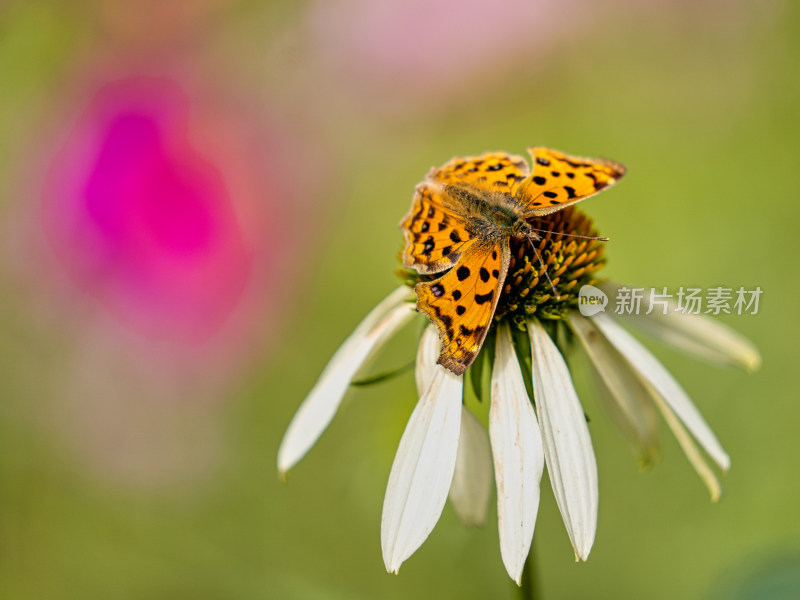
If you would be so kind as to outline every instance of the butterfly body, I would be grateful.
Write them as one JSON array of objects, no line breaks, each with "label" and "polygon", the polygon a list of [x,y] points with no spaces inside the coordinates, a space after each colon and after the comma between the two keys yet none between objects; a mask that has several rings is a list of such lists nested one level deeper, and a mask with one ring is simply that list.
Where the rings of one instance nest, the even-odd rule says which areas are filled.
[{"label": "butterfly body", "polygon": [[532,148],[533,172],[522,157],[499,152],[488,153],[475,157],[453,159],[442,167],[432,169],[424,182],[417,186],[411,209],[399,226],[405,233],[404,265],[423,275],[444,274],[432,281],[422,281],[416,285],[417,309],[427,315],[438,330],[442,344],[439,363],[457,374],[462,374],[478,354],[492,321],[510,262],[511,239],[536,241],[540,238],[531,223],[534,219],[578,202],[614,183],[624,174],[624,166],[608,161],[569,156],[547,148]]},{"label": "butterfly body", "polygon": [[531,238],[536,241],[541,238],[534,232],[524,213],[519,210],[519,203],[513,198],[502,192],[486,193],[479,189],[466,186],[445,185],[443,191],[450,204],[463,215],[465,228],[474,235],[486,239],[491,239],[513,237],[519,239]]}]

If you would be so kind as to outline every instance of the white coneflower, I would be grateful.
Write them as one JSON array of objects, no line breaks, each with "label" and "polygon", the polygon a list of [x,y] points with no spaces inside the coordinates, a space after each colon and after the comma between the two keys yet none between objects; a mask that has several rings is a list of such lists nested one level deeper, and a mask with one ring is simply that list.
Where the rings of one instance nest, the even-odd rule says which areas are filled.
[{"label": "white coneflower", "polygon": [[[541,229],[561,232],[546,234],[536,249],[512,244],[512,258],[494,324],[475,363],[460,377],[437,364],[439,339],[433,327],[428,327],[421,338],[416,364],[416,380],[420,397],[401,438],[388,480],[381,525],[382,551],[387,570],[394,572],[424,542],[440,517],[448,496],[460,517],[468,524],[484,523],[491,492],[492,464],[496,483],[501,557],[511,578],[519,584],[531,545],[539,502],[539,485],[545,463],[554,493],[577,559],[586,560],[593,544],[597,525],[598,493],[597,468],[587,422],[562,353],[564,337],[574,335],[585,350],[612,405],[613,415],[644,449],[654,444],[653,409],[660,411],[715,500],[720,495],[720,485],[712,467],[705,461],[703,450],[722,471],[729,469],[730,459],[686,393],[657,360],[608,313],[585,318],[576,311],[580,286],[592,284],[602,261],[602,247],[597,240],[574,241],[566,235],[594,236],[590,220],[572,207],[542,218]],[[336,353],[291,422],[279,449],[278,468],[283,475],[307,452],[332,419],[352,379],[365,361],[382,343],[414,316],[413,293],[405,285],[394,292],[373,310]],[[675,347],[710,360],[754,369],[759,364],[758,354],[749,342],[728,328],[705,317],[684,315],[673,311],[668,315],[641,316],[642,327]],[[486,360],[492,361],[488,440],[482,424],[462,403],[465,375],[477,390]],[[404,271],[413,283],[423,277]],[[543,275],[546,267],[557,294]]]}]

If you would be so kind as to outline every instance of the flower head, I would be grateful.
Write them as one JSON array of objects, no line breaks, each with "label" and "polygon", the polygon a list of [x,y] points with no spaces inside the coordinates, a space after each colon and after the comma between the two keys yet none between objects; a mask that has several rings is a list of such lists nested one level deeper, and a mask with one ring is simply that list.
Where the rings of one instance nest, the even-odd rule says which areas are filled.
[{"label": "flower head", "polygon": [[[543,320],[557,320],[562,318],[568,309],[577,307],[578,293],[581,287],[598,283],[597,272],[605,264],[603,238],[599,238],[590,219],[581,212],[571,207],[539,218],[532,222],[541,237],[536,243],[514,239],[510,240],[510,261],[506,278],[495,314],[497,320],[506,319],[518,328],[523,328],[528,319],[534,315]],[[402,268],[397,271],[402,280],[412,288],[421,281],[431,281],[439,275],[422,275],[413,270]]]},{"label": "flower head", "polygon": [[[394,573],[431,533],[449,497],[459,515],[469,524],[483,523],[491,491],[492,465],[496,484],[501,556],[510,577],[519,584],[532,539],[539,502],[539,484],[546,464],[552,488],[577,559],[586,561],[595,539],[598,504],[598,472],[589,427],[564,356],[580,345],[585,351],[608,397],[613,415],[643,453],[655,446],[654,412],[660,411],[715,500],[720,496],[720,485],[704,454],[723,472],[730,467],[729,457],[684,390],[649,351],[620,325],[616,315],[601,313],[586,318],[578,311],[580,286],[594,283],[612,293],[614,285],[596,279],[603,262],[603,249],[589,218],[572,207],[531,221],[543,238],[535,244],[516,242],[511,246],[511,261],[491,328],[475,361],[461,377],[436,363],[440,341],[433,324],[422,335],[416,362],[416,379],[420,397],[399,443],[386,490],[380,531],[385,567]],[[380,344],[414,316],[411,291],[403,285],[373,310],[336,354],[290,424],[279,451],[278,468],[283,473],[293,467],[332,420],[350,382],[366,359]],[[642,316],[648,329],[675,347],[714,361],[754,368],[760,360],[752,345],[729,328],[701,316],[687,316],[673,311],[667,316]],[[489,435],[463,401],[466,377],[479,398],[487,376],[490,382]],[[401,268],[400,273],[406,283],[414,285],[434,278]]]}]

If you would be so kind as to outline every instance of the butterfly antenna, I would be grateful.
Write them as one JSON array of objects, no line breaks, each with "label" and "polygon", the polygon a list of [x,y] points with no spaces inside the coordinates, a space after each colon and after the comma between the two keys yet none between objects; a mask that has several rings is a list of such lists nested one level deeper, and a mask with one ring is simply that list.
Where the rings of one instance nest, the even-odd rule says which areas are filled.
[{"label": "butterfly antenna", "polygon": [[553,233],[565,236],[574,237],[593,240],[604,241],[608,241],[611,239],[607,237],[583,236],[584,235],[571,234],[560,232],[532,228],[533,231],[541,233]]},{"label": "butterfly antenna", "polygon": [[539,262],[542,266],[546,277],[550,285],[556,300],[560,299],[560,297],[556,290],[550,277],[547,270],[547,266],[544,262],[538,250],[530,237],[527,237],[528,240]]}]

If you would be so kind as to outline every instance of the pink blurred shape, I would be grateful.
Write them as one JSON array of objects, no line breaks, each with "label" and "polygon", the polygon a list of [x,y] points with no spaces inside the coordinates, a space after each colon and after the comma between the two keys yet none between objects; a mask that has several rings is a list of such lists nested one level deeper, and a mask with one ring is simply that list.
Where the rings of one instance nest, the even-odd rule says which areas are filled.
[{"label": "pink blurred shape", "polygon": [[[309,251],[319,222],[309,206],[318,182],[320,163],[289,118],[264,97],[254,104],[234,96],[225,81],[197,75],[192,64],[173,66],[144,63],[136,67],[119,65],[74,77],[76,99],[66,92],[53,105],[53,123],[31,146],[36,157],[28,168],[30,181],[20,185],[19,219],[0,238],[0,260],[7,237],[16,241],[9,245],[13,272],[35,292],[29,298],[32,330],[38,331],[37,348],[57,348],[52,357],[45,356],[34,366],[44,388],[38,396],[54,395],[57,400],[41,412],[101,476],[127,484],[159,487],[200,482],[224,461],[228,439],[218,408],[237,397],[231,386],[252,367],[262,369],[269,353],[281,346],[273,342],[290,326],[297,268]],[[129,77],[98,87],[96,81],[133,70],[168,75],[163,77]],[[23,200],[43,191],[43,201],[33,209]],[[63,126],[77,101],[82,110]]]},{"label": "pink blurred shape", "polygon": [[53,162],[47,179],[44,209],[45,228],[51,244],[67,272],[80,288],[98,299],[113,316],[146,337],[190,344],[202,343],[223,325],[240,300],[251,270],[251,254],[245,242],[220,168],[192,147],[189,128],[190,104],[180,87],[170,79],[132,78],[102,86],[76,125]]}]

